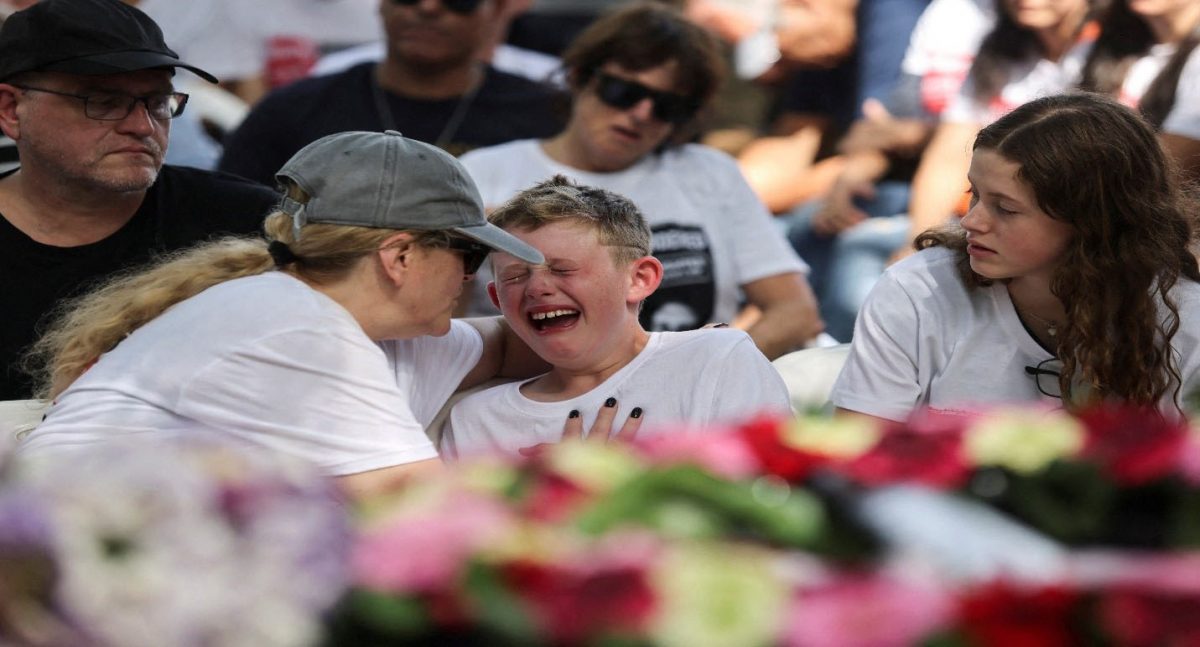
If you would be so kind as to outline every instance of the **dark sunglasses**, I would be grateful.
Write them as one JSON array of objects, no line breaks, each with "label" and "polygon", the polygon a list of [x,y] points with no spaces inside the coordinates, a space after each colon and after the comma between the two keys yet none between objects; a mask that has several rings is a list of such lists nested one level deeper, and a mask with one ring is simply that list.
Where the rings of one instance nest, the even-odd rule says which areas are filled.
[{"label": "dark sunglasses", "polygon": [[451,251],[459,252],[462,256],[465,274],[471,275],[476,274],[491,251],[489,247],[470,239],[455,236],[450,239],[448,247]]},{"label": "dark sunglasses", "polygon": [[608,106],[620,109],[627,109],[647,98],[653,99],[653,116],[662,122],[680,125],[693,117],[700,107],[699,100],[677,93],[655,90],[635,81],[619,78],[603,72],[596,72],[596,93],[599,99]]},{"label": "dark sunglasses", "polygon": [[[466,15],[475,11],[478,6],[482,3],[482,0],[440,0],[443,7],[451,12],[462,15]],[[393,4],[407,6],[414,6],[422,0],[391,0]]]}]

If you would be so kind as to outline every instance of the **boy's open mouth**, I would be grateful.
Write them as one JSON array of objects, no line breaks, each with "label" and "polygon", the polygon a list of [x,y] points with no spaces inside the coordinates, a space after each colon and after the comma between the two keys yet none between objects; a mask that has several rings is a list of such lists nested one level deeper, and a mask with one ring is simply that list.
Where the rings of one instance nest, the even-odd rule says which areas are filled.
[{"label": "boy's open mouth", "polygon": [[531,324],[537,331],[544,331],[567,327],[574,323],[580,317],[580,311],[573,309],[558,309],[549,311],[533,313],[528,315]]}]

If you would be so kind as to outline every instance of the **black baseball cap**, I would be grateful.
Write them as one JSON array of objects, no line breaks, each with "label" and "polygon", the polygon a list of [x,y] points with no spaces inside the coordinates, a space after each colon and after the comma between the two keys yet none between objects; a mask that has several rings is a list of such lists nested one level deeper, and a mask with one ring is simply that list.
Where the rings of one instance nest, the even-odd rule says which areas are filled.
[{"label": "black baseball cap", "polygon": [[112,74],[164,67],[182,67],[213,83],[218,81],[211,74],[181,61],[176,53],[166,46],[160,27],[145,13],[118,0],[43,0],[28,8],[11,14],[0,28],[0,82],[17,74],[30,71],[49,71],[88,75]]}]

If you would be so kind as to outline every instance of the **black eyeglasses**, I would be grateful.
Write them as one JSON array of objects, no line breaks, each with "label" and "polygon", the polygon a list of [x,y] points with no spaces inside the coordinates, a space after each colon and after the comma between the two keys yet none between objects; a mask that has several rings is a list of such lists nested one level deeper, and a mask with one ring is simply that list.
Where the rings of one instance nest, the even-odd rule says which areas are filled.
[{"label": "black eyeglasses", "polygon": [[471,275],[476,274],[492,250],[485,245],[469,239],[456,236],[451,236],[448,248],[453,251],[458,252],[462,255],[465,274]]},{"label": "black eyeglasses", "polygon": [[1062,399],[1062,394],[1060,381],[1061,371],[1061,362],[1056,358],[1050,358],[1039,363],[1035,366],[1024,366],[1024,372],[1034,378],[1037,389],[1042,394],[1053,398]]},{"label": "black eyeglasses", "polygon": [[660,121],[677,125],[685,122],[692,118],[700,107],[699,100],[677,93],[655,90],[635,81],[619,78],[603,72],[596,72],[596,95],[605,104],[618,109],[627,109],[650,97],[653,102],[653,116]]},{"label": "black eyeglasses", "polygon": [[[451,12],[462,15],[466,15],[475,11],[478,6],[482,3],[482,0],[440,0],[443,7]],[[407,6],[413,6],[420,3],[422,0],[391,0],[393,4]]]},{"label": "black eyeglasses", "polygon": [[122,93],[100,92],[83,95],[36,87],[17,85],[22,90],[39,92],[72,98],[83,101],[85,115],[90,119],[105,121],[118,121],[126,118],[140,101],[144,104],[149,115],[156,120],[168,120],[180,116],[183,112],[189,97],[186,93],[173,92],[140,96],[135,96]]}]

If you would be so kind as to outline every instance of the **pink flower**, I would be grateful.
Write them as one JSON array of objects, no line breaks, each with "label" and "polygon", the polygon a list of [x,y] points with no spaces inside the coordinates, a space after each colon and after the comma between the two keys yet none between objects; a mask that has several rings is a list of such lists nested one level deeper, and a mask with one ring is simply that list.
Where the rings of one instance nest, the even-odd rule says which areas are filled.
[{"label": "pink flower", "polygon": [[917,644],[937,630],[950,623],[954,609],[950,594],[926,582],[907,581],[888,575],[854,575],[839,578],[831,583],[799,594],[793,601],[782,642],[789,647],[904,647]]},{"label": "pink flower", "polygon": [[458,493],[436,508],[417,514],[403,515],[381,525],[361,532],[352,554],[351,566],[355,584],[368,588],[397,593],[437,592],[453,585],[468,557],[476,550],[490,544],[510,527],[513,518],[497,501],[464,493]]},{"label": "pink flower", "polygon": [[1178,469],[1181,476],[1189,485],[1200,486],[1200,429],[1193,428],[1186,435],[1183,446],[1180,451]]},{"label": "pink flower", "polygon": [[636,445],[640,453],[656,464],[691,463],[703,468],[720,477],[736,480],[748,478],[758,474],[762,465],[742,438],[729,430],[704,430],[700,433],[693,429],[679,428],[637,440]]}]

